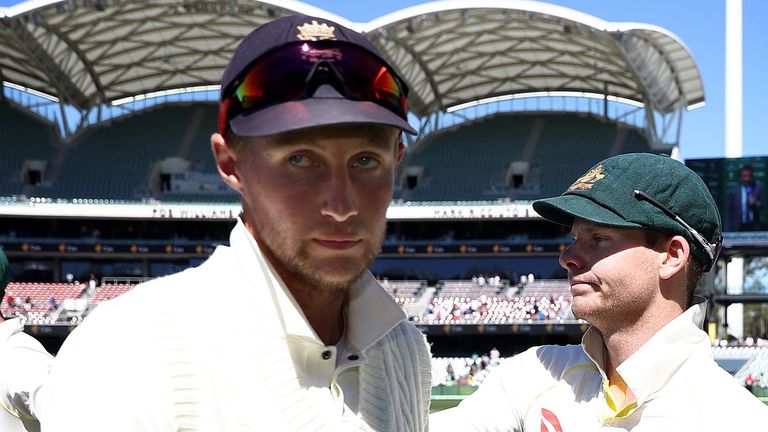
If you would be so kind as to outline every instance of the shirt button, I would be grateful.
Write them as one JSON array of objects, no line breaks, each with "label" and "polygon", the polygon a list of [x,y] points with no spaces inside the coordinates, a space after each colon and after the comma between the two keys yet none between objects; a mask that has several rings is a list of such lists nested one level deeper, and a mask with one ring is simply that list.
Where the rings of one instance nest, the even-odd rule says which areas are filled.
[{"label": "shirt button", "polygon": [[359,358],[359,356],[353,354],[348,357],[348,360],[353,361],[358,360]]},{"label": "shirt button", "polygon": [[327,360],[331,358],[332,354],[330,350],[327,350],[322,352],[322,358],[323,360]]}]

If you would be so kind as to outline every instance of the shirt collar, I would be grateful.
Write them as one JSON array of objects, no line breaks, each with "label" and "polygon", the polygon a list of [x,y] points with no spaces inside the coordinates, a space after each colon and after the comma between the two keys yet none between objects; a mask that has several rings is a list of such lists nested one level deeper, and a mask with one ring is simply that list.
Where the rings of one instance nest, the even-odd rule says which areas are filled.
[{"label": "shirt collar", "polygon": [[[701,349],[710,349],[709,337],[701,329],[706,312],[707,302],[699,297],[699,302],[665,325],[633,354],[617,367],[617,371],[633,393],[639,406],[651,398],[662,389],[694,351]],[[582,338],[582,346],[585,352],[598,368],[605,379],[604,363],[604,343],[601,333],[591,326]]]},{"label": "shirt collar", "polygon": [[[345,306],[346,316],[345,344],[347,353],[365,350],[379,340],[400,322],[406,319],[406,314],[381,287],[372,275],[367,270],[351,288],[348,302]],[[322,342],[311,327],[298,304],[270,263],[262,254],[257,243],[239,217],[237,225],[233,231],[231,244],[238,254],[254,254],[255,258],[264,261],[269,272],[263,276],[269,279],[275,289],[276,306],[282,317],[286,334],[306,340],[315,342],[322,345]],[[246,242],[236,240],[247,238]]]}]

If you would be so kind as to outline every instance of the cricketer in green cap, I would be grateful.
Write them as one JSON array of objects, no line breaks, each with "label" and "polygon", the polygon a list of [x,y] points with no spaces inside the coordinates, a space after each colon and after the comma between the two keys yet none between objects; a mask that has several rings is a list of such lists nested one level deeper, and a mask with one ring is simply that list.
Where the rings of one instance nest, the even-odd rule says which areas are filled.
[{"label": "cricketer in green cap", "polygon": [[722,242],[720,215],[714,200],[701,178],[682,163],[667,156],[645,153],[632,153],[615,156],[601,161],[571,185],[561,196],[535,201],[532,206],[538,214],[555,223],[571,226],[575,217],[598,224],[618,227],[643,228],[684,236],[690,244],[693,256],[703,271],[708,271],[716,259]]},{"label": "cricketer in green cap", "polygon": [[647,154],[625,154],[603,160],[578,179],[561,196],[535,201],[533,207],[545,219],[568,226],[573,240],[562,252],[558,261],[567,272],[570,295],[568,307],[574,316],[591,324],[578,345],[539,345],[508,359],[485,378],[481,387],[455,407],[437,412],[430,417],[430,430],[584,431],[589,430],[643,431],[679,430],[709,432],[764,429],[768,408],[714,361],[710,337],[702,328],[708,303],[692,295],[703,270],[716,261],[722,231],[717,207],[702,180],[681,163],[666,156]]}]

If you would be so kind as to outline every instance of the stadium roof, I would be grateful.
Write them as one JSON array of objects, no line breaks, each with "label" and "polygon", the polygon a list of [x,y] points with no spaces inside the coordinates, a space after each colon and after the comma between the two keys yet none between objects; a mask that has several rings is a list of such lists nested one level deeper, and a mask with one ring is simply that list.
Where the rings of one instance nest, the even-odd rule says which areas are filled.
[{"label": "stadium roof", "polygon": [[641,104],[662,116],[704,103],[702,79],[690,51],[680,39],[662,28],[636,23],[611,23],[567,8],[539,2],[502,0],[442,1],[407,8],[366,23],[355,23],[298,1],[172,0],[31,0],[9,8],[0,8],[0,80],[49,96],[51,100],[76,108],[84,113],[137,95],[218,85],[223,70],[239,40],[257,25],[279,16],[298,12],[323,16],[364,32],[390,58],[412,88],[412,109],[417,116],[423,117],[482,101],[536,94],[563,94],[607,96]]},{"label": "stadium roof", "polygon": [[394,59],[413,88],[417,98],[412,104],[417,113],[425,114],[488,98],[539,92],[565,92],[606,94],[641,103],[651,103],[659,112],[664,113],[703,102],[704,94],[701,78],[694,60],[686,46],[675,36],[664,29],[643,24],[611,23],[567,8],[539,2],[497,0],[472,2],[450,1],[431,3],[402,10],[368,23],[365,28],[370,38]]}]

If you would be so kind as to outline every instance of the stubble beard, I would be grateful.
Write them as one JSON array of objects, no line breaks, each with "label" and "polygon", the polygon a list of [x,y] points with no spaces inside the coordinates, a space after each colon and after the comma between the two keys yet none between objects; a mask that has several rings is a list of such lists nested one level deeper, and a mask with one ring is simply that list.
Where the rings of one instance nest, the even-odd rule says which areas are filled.
[{"label": "stubble beard", "polygon": [[638,295],[628,295],[617,296],[616,293],[629,290],[628,286],[614,286],[610,289],[615,293],[608,298],[602,298],[602,292],[592,294],[592,298],[573,298],[571,304],[572,312],[576,318],[584,320],[605,333],[613,332],[639,321],[642,317],[643,308],[647,306],[648,299]]},{"label": "stubble beard", "polygon": [[343,272],[334,272],[326,266],[313,260],[310,254],[308,241],[300,241],[298,245],[287,244],[277,231],[261,235],[264,241],[260,242],[260,246],[280,276],[291,288],[306,291],[314,296],[345,296],[351,287],[370,267],[379,253],[385,234],[386,224],[382,223],[379,227],[372,229],[368,243],[364,242],[365,248],[361,253],[346,259],[359,261],[359,264]]}]

